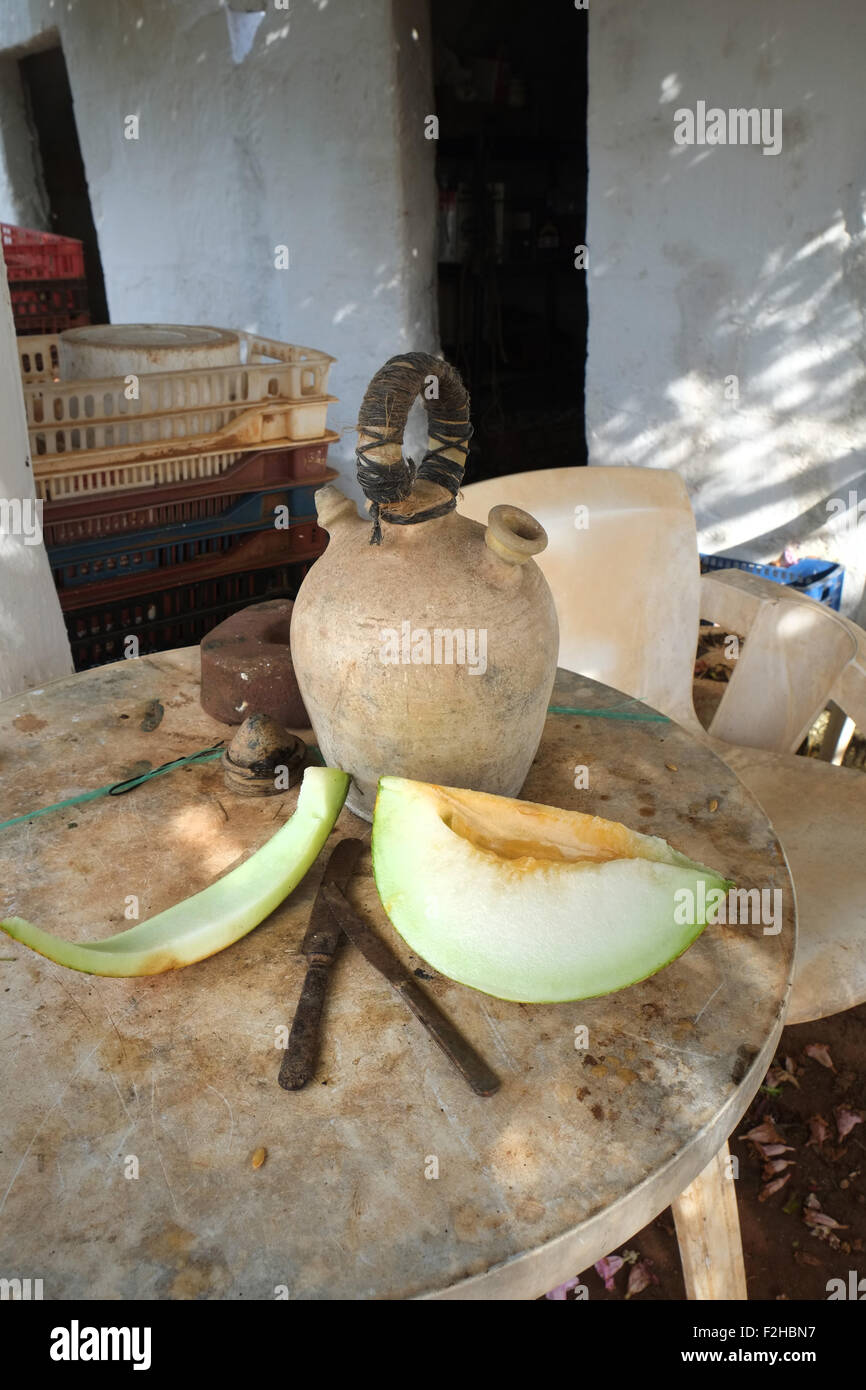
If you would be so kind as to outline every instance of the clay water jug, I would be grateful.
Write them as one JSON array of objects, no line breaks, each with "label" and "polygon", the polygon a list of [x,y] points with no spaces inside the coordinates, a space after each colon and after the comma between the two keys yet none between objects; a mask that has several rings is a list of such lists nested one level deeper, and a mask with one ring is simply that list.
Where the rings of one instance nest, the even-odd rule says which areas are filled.
[{"label": "clay water jug", "polygon": [[[301,694],[324,759],[353,776],[347,806],[361,817],[371,820],[379,776],[394,775],[511,796],[519,793],[540,742],[555,675],[559,633],[552,595],[533,557],[548,543],[544,530],[528,513],[510,506],[492,508],[486,528],[454,511],[471,433],[468,396],[457,372],[443,360],[419,352],[393,357],[373,378],[360,409],[357,450],[358,478],[369,503],[370,519],[361,519],[354,503],[330,484],[316,493],[318,522],[329,534],[329,546],[308,572],[296,597],[291,626],[292,658]],[[402,456],[402,437],[409,410],[419,394],[428,414],[429,446],[420,467]]]}]

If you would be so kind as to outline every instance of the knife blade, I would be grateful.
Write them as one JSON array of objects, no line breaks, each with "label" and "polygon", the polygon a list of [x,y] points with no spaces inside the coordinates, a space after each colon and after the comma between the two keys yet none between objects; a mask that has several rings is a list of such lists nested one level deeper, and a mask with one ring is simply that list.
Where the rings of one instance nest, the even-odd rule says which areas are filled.
[{"label": "knife blade", "polygon": [[357,915],[338,886],[331,882],[322,888],[322,897],[334,920],[367,959],[388,981],[419,1020],[477,1095],[487,1096],[493,1095],[500,1085],[499,1079],[451,1022],[419,987],[415,980],[380,937]]},{"label": "knife blade", "polygon": [[307,957],[308,967],[293,1021],[288,1043],[281,1062],[278,1079],[280,1086],[287,1090],[301,1090],[313,1074],[317,1062],[319,1029],[331,964],[339,944],[341,929],[335,922],[324,899],[324,893],[329,885],[347,888],[364,843],[361,839],[345,838],[336,846],[329,858],[312,909],[310,919],[300,952]]}]

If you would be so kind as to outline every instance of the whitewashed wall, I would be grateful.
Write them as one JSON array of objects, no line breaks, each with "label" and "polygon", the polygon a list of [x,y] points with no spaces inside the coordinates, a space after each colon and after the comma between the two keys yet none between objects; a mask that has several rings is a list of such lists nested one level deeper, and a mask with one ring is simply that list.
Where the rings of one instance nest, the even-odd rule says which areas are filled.
[{"label": "whitewashed wall", "polygon": [[[242,327],[327,350],[338,358],[330,387],[341,403],[332,407],[328,423],[347,432],[332,461],[353,478],[353,428],[367,380],[388,356],[405,349],[435,347],[434,248],[436,209],[433,142],[424,139],[423,116],[432,111],[428,15],[425,0],[293,0],[288,10],[269,0],[262,19],[229,13],[220,0],[4,0],[0,13],[0,112],[8,114],[5,155],[0,159],[0,220],[18,220],[39,208],[9,54],[16,46],[44,42],[55,25],[65,52],[113,321],[200,322]],[[290,269],[274,269],[274,247],[289,247]],[[139,140],[123,138],[127,115],[139,116]]]},{"label": "whitewashed wall", "polygon": [[[590,462],[676,468],[688,481],[705,551],[732,549],[749,558],[772,558],[790,541],[804,554],[831,554],[850,567],[845,606],[866,618],[861,599],[866,571],[866,521],[856,527],[856,501],[866,504],[866,99],[863,76],[866,8],[856,0],[817,5],[811,0],[733,0],[724,5],[696,4],[694,0],[595,0],[590,4],[589,191],[589,330],[587,409]],[[755,147],[675,145],[673,112],[703,100],[715,107],[782,108],[783,150],[773,158]],[[725,377],[739,377],[739,401],[725,399]]]}]

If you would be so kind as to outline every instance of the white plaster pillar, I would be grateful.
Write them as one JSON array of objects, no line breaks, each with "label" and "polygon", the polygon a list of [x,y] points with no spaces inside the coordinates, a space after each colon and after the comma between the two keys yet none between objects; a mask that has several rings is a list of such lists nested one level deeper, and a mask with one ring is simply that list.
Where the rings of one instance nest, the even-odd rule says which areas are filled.
[{"label": "white plaster pillar", "polygon": [[0,700],[73,672],[73,665],[66,631],[38,523],[16,340],[4,264],[0,258],[0,491]]}]

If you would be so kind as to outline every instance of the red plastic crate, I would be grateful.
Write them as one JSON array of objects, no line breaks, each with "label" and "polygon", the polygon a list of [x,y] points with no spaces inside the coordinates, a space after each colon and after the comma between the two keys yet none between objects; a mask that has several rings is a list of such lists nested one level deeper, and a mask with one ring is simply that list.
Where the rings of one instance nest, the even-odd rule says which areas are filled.
[{"label": "red plastic crate", "polygon": [[303,556],[311,553],[317,554],[324,550],[329,534],[312,519],[304,519],[292,524],[281,533],[288,538],[290,553],[294,556]]},{"label": "red plastic crate", "polygon": [[309,480],[307,486],[322,485],[339,477],[337,471],[327,468],[327,445],[339,437],[331,432],[325,441],[299,445],[291,449],[265,451],[245,456],[223,474],[216,477],[115,494],[108,493],[73,501],[44,502],[43,532],[46,545],[58,545],[161,525],[192,522],[221,515],[243,495],[279,486],[295,487],[301,480]]},{"label": "red plastic crate", "polygon": [[50,280],[17,282],[9,286],[14,317],[18,318],[60,313],[65,314],[87,311],[87,284],[83,279]]},{"label": "red plastic crate", "polygon": [[27,336],[59,333],[68,328],[90,323],[87,298],[87,285],[83,279],[68,280],[19,281],[10,284],[10,297],[17,334]]},{"label": "red plastic crate", "polygon": [[89,325],[91,321],[89,311],[77,314],[57,313],[37,316],[16,320],[16,335],[21,336],[48,335],[58,335],[71,328]]},{"label": "red plastic crate", "polygon": [[0,229],[9,282],[50,280],[55,279],[70,280],[83,278],[85,274],[83,243],[76,239],[0,223]]},{"label": "red plastic crate", "polygon": [[195,644],[210,630],[240,608],[269,597],[294,597],[311,562],[301,564],[294,563],[207,579],[165,589],[151,589],[136,597],[105,602],[102,598],[88,609],[66,613],[65,619],[76,670],[82,670],[129,656],[126,638],[133,634],[137,639],[139,655]]}]

